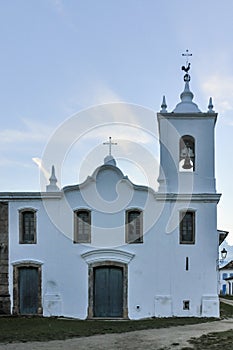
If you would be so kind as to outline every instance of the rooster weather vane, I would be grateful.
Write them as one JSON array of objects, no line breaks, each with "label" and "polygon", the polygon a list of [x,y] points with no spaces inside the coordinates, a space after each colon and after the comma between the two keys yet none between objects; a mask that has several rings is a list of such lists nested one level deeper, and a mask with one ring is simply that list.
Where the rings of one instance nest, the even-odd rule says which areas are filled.
[{"label": "rooster weather vane", "polygon": [[185,82],[189,82],[191,78],[188,72],[189,72],[191,64],[188,60],[188,57],[192,56],[191,52],[190,54],[188,48],[185,53],[182,54],[182,56],[186,57],[186,65],[181,67],[181,69],[185,72],[184,79]]}]

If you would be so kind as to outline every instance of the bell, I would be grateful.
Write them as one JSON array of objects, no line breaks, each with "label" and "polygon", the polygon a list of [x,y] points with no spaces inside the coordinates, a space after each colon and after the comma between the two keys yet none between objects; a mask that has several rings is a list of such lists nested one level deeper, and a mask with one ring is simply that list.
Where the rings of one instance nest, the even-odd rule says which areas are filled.
[{"label": "bell", "polygon": [[184,169],[191,169],[193,167],[191,163],[190,158],[188,155],[186,155],[184,163],[182,167]]}]

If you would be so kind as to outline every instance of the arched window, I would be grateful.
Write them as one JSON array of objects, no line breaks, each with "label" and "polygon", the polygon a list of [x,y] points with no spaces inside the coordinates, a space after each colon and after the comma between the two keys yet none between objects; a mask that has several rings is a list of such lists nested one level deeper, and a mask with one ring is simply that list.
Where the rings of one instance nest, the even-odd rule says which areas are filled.
[{"label": "arched window", "polygon": [[142,211],[137,209],[132,209],[134,210],[130,210],[126,211],[126,242],[129,243],[143,243],[143,220]]},{"label": "arched window", "polygon": [[23,244],[31,244],[36,243],[36,210],[32,209],[21,209],[19,213],[19,242]]},{"label": "arched window", "polygon": [[91,241],[91,213],[89,210],[83,209],[82,210],[78,210],[74,212],[74,243],[90,243]]},{"label": "arched window", "polygon": [[179,154],[179,170],[182,171],[195,171],[195,140],[192,136],[188,135],[187,135],[180,137]]}]

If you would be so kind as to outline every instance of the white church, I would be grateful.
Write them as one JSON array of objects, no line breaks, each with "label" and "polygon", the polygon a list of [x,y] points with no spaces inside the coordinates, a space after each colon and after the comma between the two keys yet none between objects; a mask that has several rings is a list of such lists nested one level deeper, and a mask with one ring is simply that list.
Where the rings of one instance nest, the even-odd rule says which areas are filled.
[{"label": "white church", "polygon": [[201,317],[219,317],[218,278],[218,252],[220,236],[224,239],[224,231],[217,231],[217,205],[221,195],[216,193],[215,176],[215,126],[217,117],[210,98],[207,112],[202,112],[193,101],[193,94],[190,90],[189,66],[184,67],[184,90],[180,96],[180,101],[172,111],[168,113],[165,97],[157,117],[160,146],[160,173],[158,179],[159,186],[157,192],[149,187],[135,184],[118,168],[116,159],[111,154],[112,139],[109,137],[109,153],[105,158],[102,166],[98,167],[93,174],[88,174],[84,183],[58,188],[54,167],[48,184],[44,192],[0,192],[0,314],[60,316],[82,319],[107,318],[138,319],[154,317],[190,316]]}]

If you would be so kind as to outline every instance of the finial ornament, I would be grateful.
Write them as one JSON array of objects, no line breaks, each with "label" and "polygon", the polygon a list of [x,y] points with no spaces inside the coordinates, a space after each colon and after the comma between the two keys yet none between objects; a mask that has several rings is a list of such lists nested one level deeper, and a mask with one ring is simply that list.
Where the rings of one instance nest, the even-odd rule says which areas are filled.
[{"label": "finial ornament", "polygon": [[108,145],[109,147],[109,156],[111,156],[112,145],[117,145],[117,143],[112,142],[112,138],[110,137],[109,136],[109,141],[108,142],[104,142],[103,145]]},{"label": "finial ornament", "polygon": [[188,58],[192,56],[191,52],[190,54],[188,48],[185,53],[182,54],[182,56],[186,57],[186,61],[185,66],[182,66],[181,69],[185,72],[184,79],[185,82],[189,82],[191,78],[189,74],[188,73],[190,69],[191,63],[190,63]]},{"label": "finial ornament", "polygon": [[180,96],[181,100],[181,102],[177,104],[174,110],[172,111],[175,113],[197,113],[201,112],[198,107],[193,101],[194,94],[190,91],[189,83],[191,78],[188,72],[189,72],[191,64],[188,58],[193,55],[192,54],[191,55],[187,49],[185,53],[181,55],[186,57],[186,65],[181,68],[185,72],[184,79],[185,84],[184,89]]},{"label": "finial ornament", "polygon": [[161,108],[160,112],[163,113],[167,113],[167,107],[166,100],[165,96],[163,96],[162,105],[161,103]]},{"label": "finial ornament", "polygon": [[215,110],[214,112],[213,107],[214,107],[212,101],[212,97],[210,97],[209,102],[208,109],[208,113],[215,113]]},{"label": "finial ornament", "polygon": [[49,185],[46,186],[47,191],[51,191],[51,192],[55,191],[59,191],[59,187],[57,185],[57,179],[55,173],[55,168],[53,164],[52,166],[51,175],[49,179]]}]

